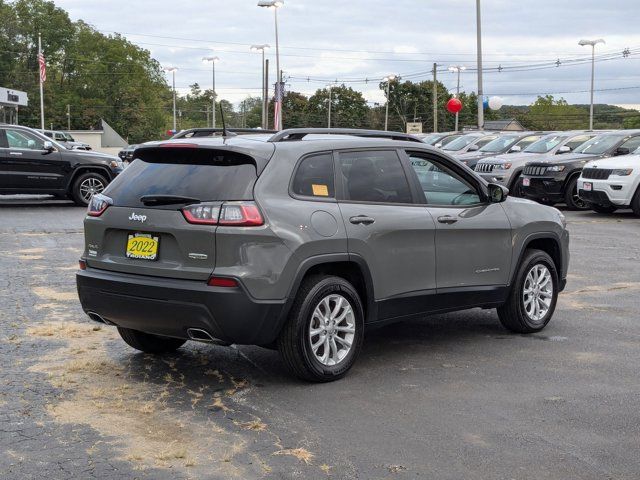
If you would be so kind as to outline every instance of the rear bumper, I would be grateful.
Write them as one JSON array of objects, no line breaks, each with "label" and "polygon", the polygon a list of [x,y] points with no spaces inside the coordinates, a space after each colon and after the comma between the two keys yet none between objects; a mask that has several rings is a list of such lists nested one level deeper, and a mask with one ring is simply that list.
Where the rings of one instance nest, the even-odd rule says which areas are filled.
[{"label": "rear bumper", "polygon": [[522,185],[523,197],[530,199],[558,203],[564,201],[564,179],[560,179],[539,177],[528,177],[531,185],[527,186]]},{"label": "rear bumper", "polygon": [[243,288],[229,288],[211,287],[200,281],[169,279],[112,272],[88,267],[76,275],[79,298],[85,312],[93,312],[115,325],[154,334],[188,339],[187,329],[194,328],[207,331],[214,338],[229,343],[266,345],[272,343],[276,338],[281,326],[285,300],[271,301],[258,301],[250,297]]}]

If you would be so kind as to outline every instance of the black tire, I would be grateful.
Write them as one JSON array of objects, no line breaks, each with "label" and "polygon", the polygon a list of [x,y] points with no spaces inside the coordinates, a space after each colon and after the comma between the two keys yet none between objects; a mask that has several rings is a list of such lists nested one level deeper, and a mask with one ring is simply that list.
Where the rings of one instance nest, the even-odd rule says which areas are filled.
[{"label": "black tire", "polygon": [[522,183],[521,175],[519,173],[518,175],[511,184],[509,188],[509,195],[513,197],[523,198],[524,197],[524,193]]},{"label": "black tire", "polygon": [[639,186],[631,202],[631,207],[633,211],[634,215],[640,217],[640,188]]},{"label": "black tire", "polygon": [[[537,249],[529,249],[525,253],[519,268],[509,296],[505,304],[497,309],[498,314],[500,321],[505,328],[513,332],[526,334],[540,331],[546,326],[552,317],[556,306],[559,284],[557,270],[552,258],[545,252]],[[550,274],[553,289],[550,304],[545,315],[537,320],[532,319],[527,313],[525,309],[525,303],[523,297],[526,279],[530,271],[537,265],[545,266]]]},{"label": "black tire", "polygon": [[[341,277],[322,275],[315,275],[304,280],[299,290],[286,323],[278,339],[278,349],[287,368],[292,374],[301,379],[314,382],[328,382],[342,378],[354,363],[362,346],[364,327],[364,310],[358,293],[350,283]],[[352,310],[355,329],[350,349],[346,355],[335,365],[325,365],[316,356],[312,349],[310,333],[312,318],[314,311],[321,301],[331,295],[339,295],[348,301]]]},{"label": "black tire", "polygon": [[121,337],[129,346],[146,353],[157,354],[173,352],[182,346],[188,340],[160,336],[122,327],[118,327],[117,329]]},{"label": "black tire", "polygon": [[568,181],[565,192],[565,203],[569,210],[586,210],[590,209],[590,204],[579,198],[577,194],[577,188],[578,176],[575,176]]},{"label": "black tire", "polygon": [[70,193],[73,200],[77,205],[83,206],[87,206],[90,200],[90,199],[83,190],[83,184],[87,183],[96,184],[96,193],[98,193],[105,189],[109,182],[103,175],[93,172],[88,172],[79,175],[74,182]]},{"label": "black tire", "polygon": [[606,206],[595,204],[591,204],[590,207],[592,210],[598,213],[605,214],[610,214],[615,212],[618,208],[617,206]]}]

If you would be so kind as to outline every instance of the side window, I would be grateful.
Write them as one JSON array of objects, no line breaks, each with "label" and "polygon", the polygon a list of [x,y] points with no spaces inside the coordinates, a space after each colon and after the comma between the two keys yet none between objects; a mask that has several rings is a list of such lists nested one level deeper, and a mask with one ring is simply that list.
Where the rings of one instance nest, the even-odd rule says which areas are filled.
[{"label": "side window", "polygon": [[13,129],[7,129],[6,134],[9,148],[23,149],[40,150],[44,149],[44,141],[41,139],[27,132]]},{"label": "side window", "polygon": [[334,183],[334,163],[332,153],[324,153],[322,154],[314,155],[304,158],[297,168],[293,182],[292,189],[295,194],[303,196],[326,198],[335,198]]},{"label": "side window", "polygon": [[454,172],[431,161],[425,158],[416,156],[409,153],[411,164],[418,178],[425,195],[428,204],[440,206],[463,205],[471,205],[481,203],[480,196],[474,187]]},{"label": "side window", "polygon": [[626,141],[621,145],[619,146],[622,147],[627,148],[632,152],[637,149],[640,145],[640,136],[635,136],[637,137],[633,137]]},{"label": "side window", "polygon": [[568,141],[565,145],[569,147],[572,151],[577,147],[594,137],[593,136],[593,135],[584,135],[576,137],[575,137]]},{"label": "side window", "polygon": [[345,200],[387,203],[412,203],[413,201],[409,185],[398,155],[395,151],[365,151],[361,152],[346,152],[340,154],[340,175],[343,183]]},{"label": "side window", "polygon": [[496,139],[498,137],[496,136],[486,136],[474,144],[477,145],[479,149],[488,143]]},{"label": "side window", "polygon": [[537,135],[539,136],[529,136],[522,139],[518,142],[517,141],[516,146],[519,146],[523,150],[531,144],[541,138],[541,136]]}]

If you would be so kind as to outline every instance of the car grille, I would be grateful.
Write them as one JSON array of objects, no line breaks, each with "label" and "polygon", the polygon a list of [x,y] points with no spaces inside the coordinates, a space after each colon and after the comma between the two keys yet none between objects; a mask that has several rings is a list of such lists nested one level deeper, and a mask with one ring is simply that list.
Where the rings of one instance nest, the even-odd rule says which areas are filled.
[{"label": "car grille", "polygon": [[613,170],[609,169],[591,168],[587,168],[582,170],[582,177],[589,179],[608,179]]},{"label": "car grille", "polygon": [[486,173],[490,173],[493,171],[495,164],[485,163],[478,163],[475,167],[475,171],[477,172]]},{"label": "car grille", "polygon": [[547,169],[547,166],[542,166],[528,165],[524,168],[523,172],[525,175],[534,176],[541,176],[545,174]]}]

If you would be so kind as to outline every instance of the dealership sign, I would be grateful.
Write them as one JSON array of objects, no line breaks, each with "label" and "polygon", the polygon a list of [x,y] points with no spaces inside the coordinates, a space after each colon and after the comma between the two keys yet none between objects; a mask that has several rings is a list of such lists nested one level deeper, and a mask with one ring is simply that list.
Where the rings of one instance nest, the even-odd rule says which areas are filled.
[{"label": "dealership sign", "polygon": [[0,87],[0,106],[28,106],[28,98],[27,93],[15,90]]},{"label": "dealership sign", "polygon": [[420,122],[407,122],[407,133],[412,134],[418,134],[422,133],[422,123]]}]

